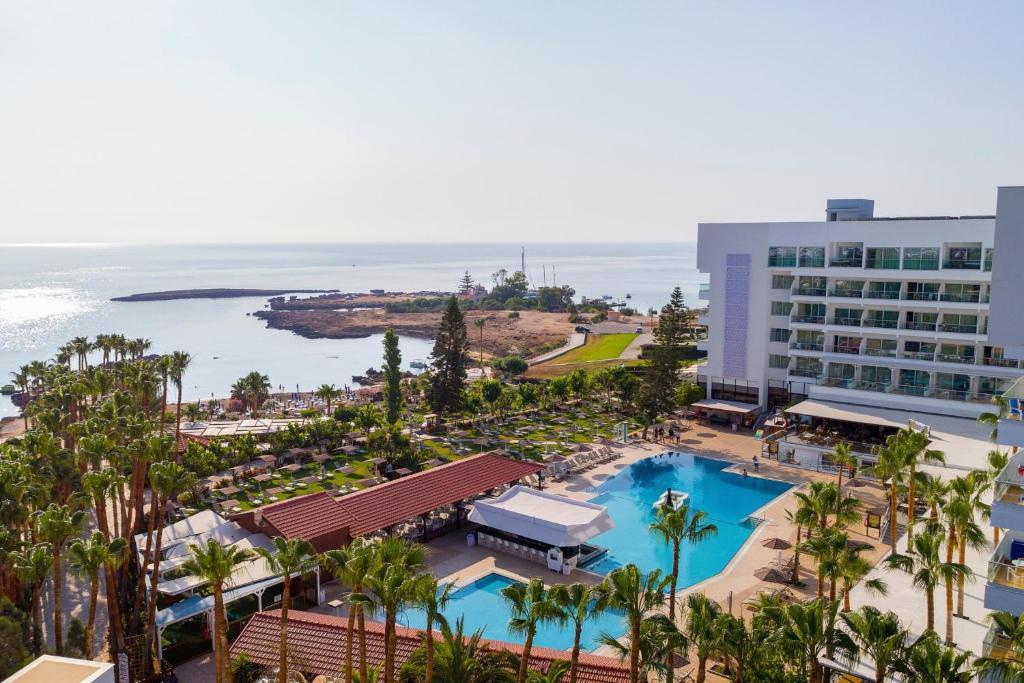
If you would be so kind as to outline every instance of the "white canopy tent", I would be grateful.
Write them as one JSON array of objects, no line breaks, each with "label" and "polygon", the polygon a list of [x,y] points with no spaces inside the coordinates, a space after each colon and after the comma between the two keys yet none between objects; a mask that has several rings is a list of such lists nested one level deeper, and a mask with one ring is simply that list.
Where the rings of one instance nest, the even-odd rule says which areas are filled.
[{"label": "white canopy tent", "polygon": [[537,541],[555,547],[570,547],[579,545],[599,534],[612,529],[614,525],[604,506],[568,498],[523,486],[516,485],[496,499],[476,501],[468,517],[470,521],[501,531]]}]

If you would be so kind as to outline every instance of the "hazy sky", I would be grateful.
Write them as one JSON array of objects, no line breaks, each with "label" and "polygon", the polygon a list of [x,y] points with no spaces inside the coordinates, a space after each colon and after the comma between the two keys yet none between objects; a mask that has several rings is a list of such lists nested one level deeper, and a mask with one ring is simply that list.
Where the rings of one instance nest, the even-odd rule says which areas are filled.
[{"label": "hazy sky", "polygon": [[699,221],[818,219],[828,197],[874,197],[878,214],[992,214],[997,185],[1024,184],[1024,2],[530,2],[523,0],[380,2],[137,2],[0,0],[0,242],[93,241],[690,240]]}]

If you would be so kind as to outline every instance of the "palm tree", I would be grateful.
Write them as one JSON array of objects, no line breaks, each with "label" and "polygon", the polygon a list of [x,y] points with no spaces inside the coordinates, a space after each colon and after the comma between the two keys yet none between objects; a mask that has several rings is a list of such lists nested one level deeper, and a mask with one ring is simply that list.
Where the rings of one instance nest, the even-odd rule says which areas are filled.
[{"label": "palm tree", "polygon": [[601,612],[601,606],[599,600],[600,590],[595,586],[583,583],[574,583],[570,585],[561,584],[552,586],[549,595],[552,602],[560,611],[559,622],[572,624],[574,634],[572,652],[569,664],[570,683],[577,683],[578,675],[578,665],[581,648],[582,629],[586,622],[596,618]]},{"label": "palm tree", "polygon": [[274,549],[256,548],[256,552],[265,560],[271,571],[283,577],[283,588],[281,608],[279,663],[278,677],[279,683],[288,683],[287,637],[287,622],[291,596],[291,581],[293,576],[307,573],[318,566],[319,558],[315,553],[312,544],[301,538],[286,539],[282,537],[273,538]]},{"label": "palm tree", "polygon": [[[519,665],[517,658],[507,651],[489,649],[482,636],[482,629],[467,636],[464,632],[463,618],[459,617],[453,630],[447,623],[440,623],[441,638],[436,644],[434,680],[440,683],[512,683],[518,679],[513,672]],[[419,647],[410,657],[404,668],[417,673],[425,669],[426,652],[424,647]]]},{"label": "palm tree", "polygon": [[215,683],[231,683],[232,678],[228,648],[227,628],[225,607],[223,599],[225,586],[229,586],[235,567],[247,557],[244,551],[235,546],[225,546],[210,538],[205,546],[190,544],[189,548],[191,556],[181,567],[186,574],[197,576],[205,580],[212,589],[214,597],[214,636],[216,644],[214,648],[215,660]]},{"label": "palm tree", "polygon": [[685,541],[692,545],[696,545],[718,534],[718,528],[715,524],[708,522],[706,512],[698,510],[691,515],[688,503],[684,503],[675,510],[667,503],[657,511],[657,519],[649,525],[649,532],[672,546],[672,569],[670,575],[669,616],[674,622],[676,613],[676,597],[681,543]]},{"label": "palm tree", "polygon": [[[976,471],[968,473],[965,477],[957,477],[950,483],[950,490],[955,499],[962,502],[961,512],[956,519],[957,546],[959,564],[966,565],[966,549],[969,547],[975,550],[983,549],[986,545],[984,533],[975,520],[976,513],[980,513],[983,518],[988,518],[992,507],[984,501],[984,495],[990,487],[990,481],[985,474]],[[957,616],[964,617],[964,577],[957,579]]]},{"label": "palm tree", "polygon": [[327,384],[325,383],[316,388],[313,395],[326,402],[326,413],[329,417],[331,414],[331,405],[333,400],[339,396],[340,392],[333,384]]},{"label": "palm tree", "polygon": [[998,428],[1000,420],[1006,419],[1010,411],[1010,404],[1008,399],[1004,396],[1000,395],[992,396],[991,402],[996,408],[996,412],[983,412],[977,419],[977,423],[991,426],[990,436],[990,440],[994,442],[998,439]]},{"label": "palm tree", "polygon": [[451,594],[455,587],[455,583],[447,583],[441,586],[435,577],[422,582],[421,593],[417,596],[416,603],[424,613],[426,620],[425,627],[423,632],[425,652],[424,683],[433,683],[433,674],[435,647],[433,630],[435,623],[441,625],[447,625],[447,621],[443,613],[449,602]]},{"label": "palm tree", "polygon": [[893,672],[901,674],[905,680],[917,683],[969,683],[975,679],[970,663],[971,653],[959,651],[954,648],[942,646],[934,636],[920,638],[908,647],[904,657],[894,662],[892,668]]},{"label": "palm tree", "polygon": [[[844,613],[851,611],[850,596],[852,589],[870,570],[873,565],[861,554],[871,546],[866,544],[847,544],[840,552],[836,562],[837,568],[837,578],[842,581],[843,604],[842,611]],[[884,579],[876,578],[867,581],[865,585],[870,592],[882,595],[887,595],[888,587]]]},{"label": "palm tree", "polygon": [[23,550],[15,553],[13,562],[16,574],[31,587],[31,608],[33,624],[33,652],[38,656],[41,650],[42,623],[41,608],[41,591],[43,583],[53,569],[53,554],[51,546],[47,543],[38,543]]},{"label": "palm tree", "polygon": [[527,583],[516,582],[502,589],[501,594],[510,610],[509,631],[523,637],[523,648],[518,675],[518,683],[525,683],[533,641],[539,625],[544,622],[557,619],[559,613],[556,606],[551,601],[541,578],[533,578]]},{"label": "palm tree", "polygon": [[909,427],[899,431],[896,436],[903,444],[909,461],[908,484],[908,496],[907,547],[908,553],[913,546],[913,530],[916,501],[916,468],[919,463],[930,462],[945,463],[945,457],[943,452],[928,448],[930,439],[926,432],[915,430]]},{"label": "palm tree", "polygon": [[[72,570],[79,576],[88,580],[90,585],[90,592],[86,631],[86,659],[92,659],[93,652],[96,611],[99,592],[99,578],[101,571],[105,571],[106,566],[116,558],[123,557],[127,550],[127,544],[121,537],[109,542],[102,532],[96,531],[88,539],[75,541],[68,546],[69,559]],[[117,599],[113,596],[107,599],[112,601]]]},{"label": "palm tree", "polygon": [[1007,612],[992,612],[988,618],[994,623],[996,632],[1000,640],[998,651],[994,651],[975,660],[974,664],[979,674],[987,674],[987,680],[1003,683],[1009,683],[1024,680],[1024,614],[1015,616]]},{"label": "palm tree", "polygon": [[327,551],[324,555],[324,563],[349,590],[349,599],[345,677],[345,683],[351,683],[353,675],[354,649],[354,637],[358,622],[360,675],[363,681],[367,676],[367,660],[363,606],[352,599],[354,595],[360,594],[374,566],[375,558],[375,548],[361,539],[357,539],[346,548]]},{"label": "palm tree", "polygon": [[842,442],[837,444],[833,452],[826,454],[837,467],[837,487],[841,492],[842,488],[842,483],[843,471],[848,467],[855,465],[857,461],[855,457],[851,454],[849,443]]},{"label": "palm tree", "polygon": [[766,608],[767,616],[775,623],[777,630],[776,639],[784,650],[793,654],[801,664],[801,675],[811,683],[822,683],[822,668],[818,661],[819,656],[824,652],[830,652],[841,644],[835,624],[838,608],[838,602],[819,599],[806,603],[791,603],[783,607]]},{"label": "palm tree", "polygon": [[833,530],[828,533],[820,533],[812,536],[802,544],[803,551],[815,558],[817,565],[817,599],[823,598],[826,578],[830,579],[829,599],[834,601],[836,594],[836,585],[840,572],[840,556],[847,547],[848,537],[845,533]]},{"label": "palm tree", "polygon": [[63,604],[62,599],[64,578],[62,562],[63,550],[67,543],[78,535],[86,519],[86,513],[81,510],[72,511],[68,505],[61,506],[51,503],[46,509],[37,511],[34,515],[34,526],[37,536],[42,540],[50,544],[53,562],[54,602],[54,631],[57,655],[63,655]]},{"label": "palm tree", "polygon": [[800,582],[800,560],[802,541],[802,533],[804,528],[811,529],[815,520],[813,512],[810,508],[798,504],[797,510],[785,510],[785,516],[786,520],[797,529],[797,538],[794,547],[794,561],[791,579],[791,583],[796,584]]},{"label": "palm tree", "polygon": [[[655,614],[644,619],[641,623],[639,646],[639,672],[641,681],[649,681],[651,674],[657,674],[660,681],[663,674],[666,680],[670,680],[674,672],[673,667],[674,659],[677,653],[688,648],[689,643],[686,637],[672,621],[665,614]],[[629,657],[632,643],[629,638],[626,643],[608,634],[602,634],[602,643],[615,651],[621,661]]]},{"label": "palm tree", "polygon": [[886,446],[873,448],[873,453],[877,459],[875,464],[866,469],[882,482],[888,482],[890,543],[892,553],[896,552],[898,504],[900,491],[903,487],[909,474],[909,457],[905,449],[895,438],[895,434],[886,438]]},{"label": "palm tree", "polygon": [[[970,569],[962,564],[945,561],[941,558],[942,535],[933,531],[927,531],[916,536],[910,552],[906,554],[893,554],[885,560],[890,566],[913,574],[913,585],[923,590],[926,594],[927,616],[927,629],[934,632],[934,592],[940,582],[954,582],[961,576],[970,575]],[[953,606],[947,599],[947,611],[952,614]]]},{"label": "palm tree", "polygon": [[720,647],[723,632],[720,626],[719,617],[722,613],[720,606],[703,593],[690,593],[686,599],[685,622],[683,631],[691,646],[695,647],[698,664],[696,676],[696,683],[704,683],[706,676],[706,662]]},{"label": "palm tree", "polygon": [[840,640],[837,649],[845,658],[855,661],[862,655],[867,655],[874,662],[876,683],[885,683],[890,670],[903,659],[906,653],[906,641],[909,636],[908,630],[904,628],[897,615],[891,611],[883,613],[875,607],[867,605],[854,612],[842,613],[840,617],[846,629],[838,633]]},{"label": "palm tree", "polygon": [[564,660],[554,660],[548,667],[546,672],[542,672],[534,670],[529,670],[527,678],[527,683],[561,683],[564,679],[566,673],[570,671],[570,663]]},{"label": "palm tree", "polygon": [[191,364],[192,358],[189,353],[182,351],[174,351],[171,355],[171,366],[170,377],[175,387],[177,395],[176,399],[175,422],[175,441],[177,441],[180,435],[181,412],[183,385],[183,378],[186,371]]},{"label": "palm tree", "polygon": [[480,346],[479,355],[479,361],[480,367],[483,367],[483,354],[484,350],[483,343],[483,339],[484,329],[486,325],[486,318],[479,318],[474,321],[474,325],[479,331],[479,342]]},{"label": "palm tree", "polygon": [[[988,477],[990,481],[995,482],[997,477],[1001,473],[1008,463],[1009,459],[1009,454],[1001,451],[997,448],[989,452],[987,456],[988,466]],[[993,534],[993,546],[997,545],[999,541],[1000,528],[994,524],[992,528]]]},{"label": "palm tree", "polygon": [[622,612],[628,627],[628,635],[630,643],[629,661],[630,665],[630,683],[639,683],[640,670],[639,665],[641,630],[641,622],[660,606],[664,604],[664,593],[670,582],[670,577],[664,577],[659,569],[644,575],[635,564],[629,564],[614,570],[607,575],[600,588],[600,604],[603,609],[614,609]]},{"label": "palm tree", "polygon": [[829,526],[829,520],[834,516],[834,526],[841,529],[858,520],[860,516],[858,511],[859,501],[854,497],[845,495],[834,482],[818,482],[810,483],[807,491],[798,491],[794,494],[798,501],[798,505],[811,511],[815,518],[818,532],[823,533]]},{"label": "palm tree", "polygon": [[919,498],[926,504],[929,509],[929,518],[930,522],[936,522],[939,518],[939,510],[944,504],[949,493],[949,488],[947,483],[940,477],[921,472],[923,473],[918,473],[918,486],[917,493]]}]

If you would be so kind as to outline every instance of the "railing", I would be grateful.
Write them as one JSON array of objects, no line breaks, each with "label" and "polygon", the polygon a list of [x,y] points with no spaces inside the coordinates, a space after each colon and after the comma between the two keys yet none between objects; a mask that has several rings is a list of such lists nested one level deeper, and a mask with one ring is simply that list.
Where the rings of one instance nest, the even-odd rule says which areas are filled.
[{"label": "railing", "polygon": [[824,267],[825,263],[824,257],[816,258],[809,258],[801,257],[799,260],[799,267],[806,267],[819,268]]},{"label": "railing", "polygon": [[864,267],[867,269],[899,269],[900,263],[898,258],[871,258],[869,257],[866,262]]},{"label": "railing", "polygon": [[898,320],[892,320],[876,318],[869,318],[865,319],[863,325],[869,327],[888,329],[896,329],[898,326]]},{"label": "railing", "polygon": [[1012,643],[1003,633],[997,624],[993,623],[990,627],[983,641],[981,656],[996,659],[1005,659],[1011,652]]},{"label": "railing", "polygon": [[854,355],[859,355],[859,347],[839,346],[832,346],[826,350],[831,353]]},{"label": "railing", "polygon": [[862,352],[862,355],[877,357],[897,358],[897,349],[891,349],[865,348]]},{"label": "railing", "polygon": [[901,328],[911,330],[936,332],[937,322],[906,321]]},{"label": "railing", "polygon": [[956,259],[957,260],[948,259],[943,262],[943,269],[963,269],[980,270],[981,266],[981,259],[970,259],[966,260]]},{"label": "railing", "polygon": [[970,392],[950,389],[934,389],[926,394],[927,397],[948,400],[967,401],[970,396]]},{"label": "railing", "polygon": [[923,397],[928,393],[929,388],[925,386],[903,385],[894,385],[892,389],[892,393],[906,395]]},{"label": "railing", "polygon": [[864,298],[881,299],[895,300],[900,298],[900,294],[899,291],[874,290],[870,289],[865,293]]},{"label": "railing", "polygon": [[949,323],[942,323],[939,329],[943,332],[969,334],[978,334],[978,325],[969,325]]},{"label": "railing", "polygon": [[938,258],[932,259],[904,258],[903,263],[903,270],[939,270],[939,262]]},{"label": "railing", "polygon": [[824,346],[823,342],[816,343],[802,342],[791,342],[790,348],[795,350],[812,351],[823,351]]},{"label": "railing", "polygon": [[835,267],[855,267],[859,268],[863,266],[863,257],[855,258],[842,257],[838,258],[834,258],[830,259],[830,266]]},{"label": "railing", "polygon": [[796,315],[791,318],[791,322],[800,323],[824,324],[825,320],[825,315],[818,316],[814,315]]},{"label": "railing", "polygon": [[934,361],[935,356],[934,352],[910,352],[904,351],[900,357],[904,359],[913,360],[928,361],[930,362]]},{"label": "railing", "polygon": [[831,296],[850,298],[863,298],[863,290],[857,289],[841,289],[837,288],[832,290],[830,293]]},{"label": "railing", "polygon": [[817,385],[822,386],[841,388],[852,388],[855,381],[851,378],[821,377],[816,383]]},{"label": "railing", "polygon": [[943,293],[941,296],[941,300],[945,302],[970,303],[979,303],[981,298],[980,293],[970,294],[961,294]]},{"label": "railing", "polygon": [[804,287],[797,287],[792,290],[791,294],[801,296],[826,296],[826,288]]},{"label": "railing", "polygon": [[1004,395],[1002,391],[995,391],[993,392],[980,390],[972,396],[970,400],[981,403],[991,404],[995,397]]},{"label": "railing", "polygon": [[1018,368],[1020,364],[1018,360],[1014,359],[998,358],[982,358],[982,364],[984,365],[996,367]]},{"label": "railing", "polygon": [[813,378],[819,378],[821,373],[821,369],[803,368],[791,368],[787,373],[793,376]]},{"label": "railing", "polygon": [[975,356],[968,356],[957,354],[940,354],[935,357],[937,362],[965,364],[975,365]]},{"label": "railing", "polygon": [[912,301],[938,301],[939,297],[939,293],[935,292],[907,292],[902,299]]},{"label": "railing", "polygon": [[892,386],[891,382],[875,382],[861,381],[856,384],[856,388],[861,390],[885,393],[890,391]]},{"label": "railing", "polygon": [[832,324],[842,326],[852,326],[857,327],[861,326],[862,322],[860,318],[842,317],[844,318],[832,318],[829,323]]},{"label": "railing", "polygon": [[988,582],[1015,589],[1024,589],[1024,567],[1015,567],[1010,560],[1010,552],[1012,544],[1015,539],[1009,535],[1005,535],[993,550],[988,561],[987,576]]},{"label": "railing", "polygon": [[768,263],[768,267],[796,267],[797,260],[795,256],[790,257],[786,256],[769,256]]}]

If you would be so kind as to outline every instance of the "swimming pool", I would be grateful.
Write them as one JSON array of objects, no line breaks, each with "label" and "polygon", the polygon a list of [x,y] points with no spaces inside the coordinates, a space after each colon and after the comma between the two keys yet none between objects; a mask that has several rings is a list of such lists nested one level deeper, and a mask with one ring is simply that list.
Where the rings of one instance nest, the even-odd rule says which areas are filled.
[{"label": "swimming pool", "polygon": [[[457,618],[464,617],[464,630],[467,635],[484,628],[484,637],[509,642],[522,642],[522,636],[510,633],[508,627],[510,612],[500,593],[501,589],[514,583],[513,580],[499,574],[491,573],[454,591],[444,613],[453,629]],[[582,649],[593,650],[599,645],[597,641],[602,631],[617,635],[624,629],[620,613],[606,612],[584,624],[581,641]],[[558,649],[571,649],[573,644],[573,629],[571,625],[561,628],[556,624],[542,624],[534,639],[534,645]],[[425,613],[417,609],[410,609],[398,617],[399,623],[408,627],[423,628],[426,623]]]},{"label": "swimming pool", "polygon": [[660,569],[667,573],[672,567],[671,547],[649,533],[648,526],[656,518],[652,504],[669,488],[689,493],[691,510],[702,510],[718,528],[718,534],[695,547],[684,542],[681,549],[679,588],[692,585],[721,572],[754,530],[755,526],[747,517],[788,490],[792,485],[780,481],[724,472],[732,463],[679,452],[670,452],[634,463],[597,487],[597,496],[589,501],[606,506],[616,527],[593,538],[590,543],[608,548],[608,553],[597,558],[585,568],[600,574],[605,574],[622,565],[633,563],[645,571]]}]

